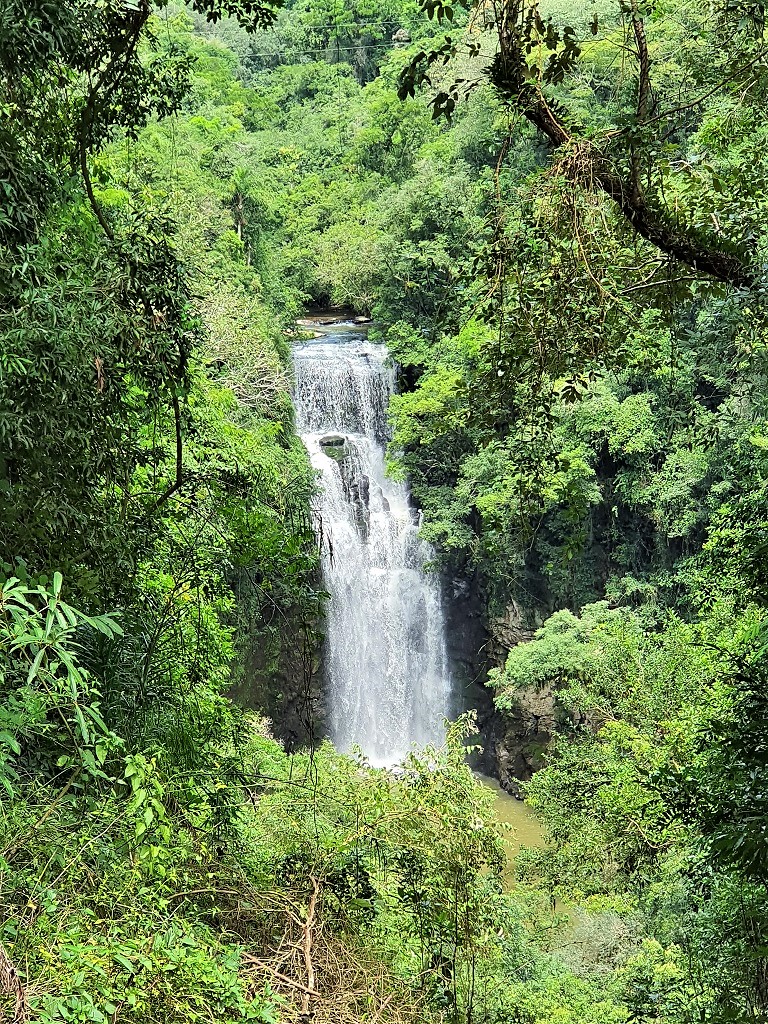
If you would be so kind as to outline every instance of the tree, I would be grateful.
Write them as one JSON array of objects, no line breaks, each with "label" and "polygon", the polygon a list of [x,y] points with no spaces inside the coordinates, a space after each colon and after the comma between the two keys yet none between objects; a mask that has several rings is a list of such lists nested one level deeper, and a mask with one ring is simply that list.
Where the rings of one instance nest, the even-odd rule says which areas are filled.
[{"label": "tree", "polygon": [[[739,4],[722,6],[713,20],[702,4],[694,29],[701,38],[700,52],[711,58],[711,47],[720,44],[724,55],[708,73],[696,67],[682,97],[664,96],[664,86],[654,81],[652,55],[645,24],[655,5],[632,0],[619,0],[617,21],[609,18],[606,39],[635,61],[633,97],[619,104],[613,124],[581,125],[566,82],[583,53],[573,26],[560,28],[540,15],[538,0],[497,0],[476,10],[474,21],[483,27],[468,42],[470,56],[480,57],[487,31],[495,34],[494,56],[482,75],[470,82],[460,79],[437,93],[432,102],[435,116],[451,115],[460,97],[487,77],[504,103],[527,118],[548,141],[556,154],[556,170],[582,189],[598,189],[609,197],[634,230],[664,254],[702,274],[742,289],[755,286],[760,274],[753,265],[749,239],[725,231],[715,218],[714,228],[703,228],[687,223],[675,213],[674,197],[681,176],[669,154],[669,139],[679,137],[688,117],[699,112],[713,96],[725,97],[738,89],[742,102],[759,106],[765,85],[765,56],[760,13]],[[462,44],[449,35],[432,51],[419,51],[401,75],[400,96],[412,96],[420,83],[431,84],[430,70],[458,55]],[[423,0],[422,8],[440,23],[452,22],[455,4]],[[601,27],[596,14],[589,27],[596,37]],[[623,82],[616,80],[613,87],[621,94]],[[470,7],[470,0],[462,0],[458,6]],[[715,173],[710,187],[718,188]]]},{"label": "tree", "polygon": [[[31,573],[101,563],[124,582],[131,577],[132,555],[122,564],[127,548],[148,543],[147,528],[160,508],[182,486],[184,403],[189,387],[189,360],[200,335],[186,271],[172,239],[176,227],[164,203],[124,191],[105,194],[96,179],[98,156],[116,137],[134,139],[149,119],[177,111],[189,84],[191,57],[172,45],[161,47],[151,18],[166,3],[75,0],[22,4],[9,0],[0,7],[0,103],[3,109],[0,132],[4,186],[0,220],[0,329],[3,339],[0,381],[0,490],[5,498],[0,516],[3,560],[28,559]],[[249,29],[270,24],[281,0],[194,0],[193,7],[214,22],[228,13]],[[153,486],[132,501],[127,496],[133,470],[145,456],[139,436],[146,425],[170,420],[170,466],[163,448],[155,449]],[[115,533],[121,536],[122,551],[116,551]]]}]

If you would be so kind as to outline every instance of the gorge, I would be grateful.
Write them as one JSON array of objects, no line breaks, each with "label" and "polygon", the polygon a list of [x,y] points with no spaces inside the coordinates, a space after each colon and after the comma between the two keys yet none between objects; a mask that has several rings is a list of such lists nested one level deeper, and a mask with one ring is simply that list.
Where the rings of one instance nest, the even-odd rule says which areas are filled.
[{"label": "gorge", "polygon": [[34,1024],[768,1024],[768,36],[764,4],[743,0],[187,0],[0,0],[0,1022]]}]

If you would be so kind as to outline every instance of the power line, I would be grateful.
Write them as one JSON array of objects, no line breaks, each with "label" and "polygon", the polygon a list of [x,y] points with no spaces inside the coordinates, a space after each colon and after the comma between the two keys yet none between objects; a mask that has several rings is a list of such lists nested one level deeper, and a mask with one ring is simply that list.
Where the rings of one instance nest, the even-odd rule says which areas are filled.
[{"label": "power line", "polygon": [[[342,78],[339,74],[337,85],[337,115],[338,133],[338,149],[340,156],[343,150],[342,135],[342,123],[343,119],[341,113],[343,104],[342,87]],[[339,28],[338,24],[335,29],[336,55],[337,64],[339,63],[341,50],[340,45]]]},{"label": "power line", "polygon": [[399,48],[399,44],[390,42],[368,43],[344,47],[338,47],[330,41],[327,46],[318,49],[306,50],[296,50],[292,48],[278,51],[253,52],[253,58],[265,58],[281,56],[298,56],[324,54],[330,52],[354,52],[359,50],[382,49],[394,49]]},{"label": "power line", "polygon": [[[309,30],[325,29],[332,30],[337,28],[354,27],[368,27],[372,26],[389,27],[403,27],[402,21],[384,21],[372,20],[364,22],[358,21],[341,22],[337,23],[333,22],[324,24],[309,24],[302,26]],[[273,26],[265,30],[266,33],[278,31],[278,26]]]}]

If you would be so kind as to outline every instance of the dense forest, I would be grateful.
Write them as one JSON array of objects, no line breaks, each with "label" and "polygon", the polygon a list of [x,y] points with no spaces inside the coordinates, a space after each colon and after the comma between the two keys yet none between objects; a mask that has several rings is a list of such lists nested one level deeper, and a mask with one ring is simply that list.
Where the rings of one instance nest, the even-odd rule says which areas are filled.
[{"label": "dense forest", "polygon": [[[768,209],[768,34],[764,4],[746,0],[487,0],[0,0],[0,1022],[286,1021],[475,1024],[717,1024],[768,1021],[768,323],[765,220]],[[331,308],[372,320],[368,338],[387,347],[399,384],[390,406],[389,473],[408,484],[438,576],[473,601],[485,632],[472,667],[487,699],[448,727],[445,745],[414,751],[396,772],[372,767],[362,752],[340,753],[324,736],[321,662],[326,609],[317,477],[296,430],[290,349],[305,311]],[[543,828],[543,843],[517,852],[470,764],[480,745],[506,788],[525,798]]]}]

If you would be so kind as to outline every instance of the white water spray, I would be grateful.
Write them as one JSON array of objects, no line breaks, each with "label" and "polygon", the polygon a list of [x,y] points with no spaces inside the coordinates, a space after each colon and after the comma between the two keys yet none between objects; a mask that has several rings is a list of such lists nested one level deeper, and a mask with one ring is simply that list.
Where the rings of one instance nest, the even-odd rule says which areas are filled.
[{"label": "white water spray", "polygon": [[368,343],[363,334],[339,325],[294,349],[297,417],[300,431],[314,466],[321,473],[321,513],[324,538],[322,564],[324,585],[329,594],[326,628],[326,672],[330,738],[345,753],[357,744],[375,765],[394,765],[413,747],[443,741],[445,717],[450,713],[451,690],[445,647],[440,591],[437,580],[423,571],[432,549],[418,537],[418,515],[410,505],[405,486],[386,477],[384,466],[388,401],[394,387],[394,372],[386,364],[386,348]]}]

